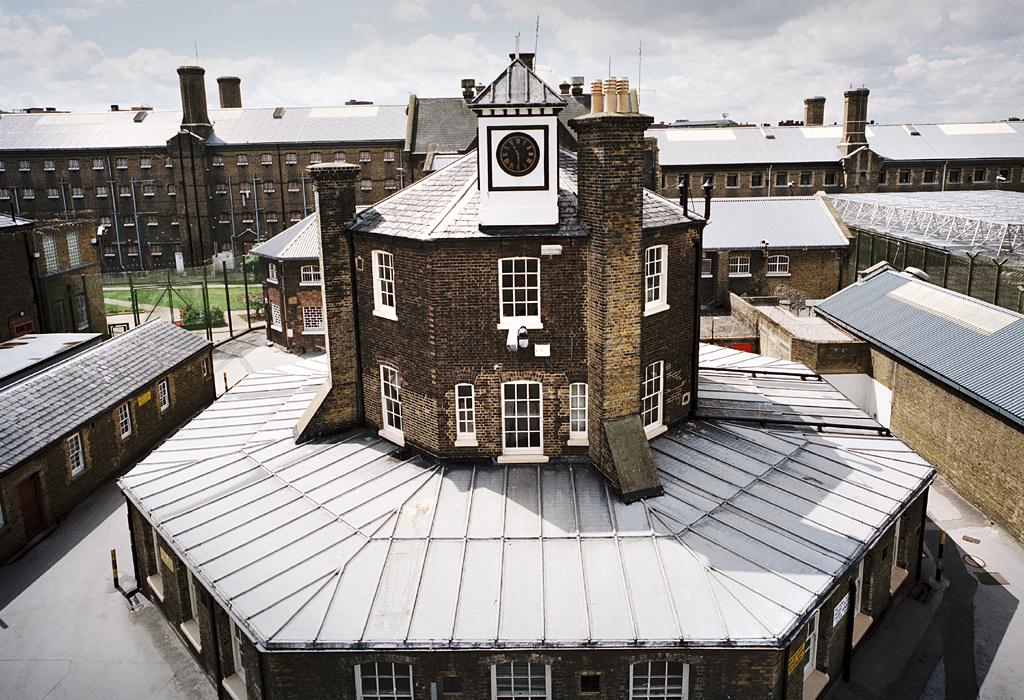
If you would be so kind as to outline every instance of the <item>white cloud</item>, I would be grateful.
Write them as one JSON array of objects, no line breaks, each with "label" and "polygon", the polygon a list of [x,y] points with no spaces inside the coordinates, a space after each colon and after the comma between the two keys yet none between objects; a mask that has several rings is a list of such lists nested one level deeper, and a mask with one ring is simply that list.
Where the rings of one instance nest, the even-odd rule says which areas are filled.
[{"label": "white cloud", "polygon": [[96,16],[110,10],[126,7],[127,0],[81,0],[76,5],[53,9],[53,15],[57,18],[70,21],[81,21],[91,19]]},{"label": "white cloud", "polygon": [[415,22],[427,19],[430,15],[426,0],[392,0],[389,13],[391,17],[400,21],[407,22]]},{"label": "white cloud", "polygon": [[478,3],[473,3],[469,8],[467,13],[470,19],[481,23],[486,22],[491,18],[490,14]]}]

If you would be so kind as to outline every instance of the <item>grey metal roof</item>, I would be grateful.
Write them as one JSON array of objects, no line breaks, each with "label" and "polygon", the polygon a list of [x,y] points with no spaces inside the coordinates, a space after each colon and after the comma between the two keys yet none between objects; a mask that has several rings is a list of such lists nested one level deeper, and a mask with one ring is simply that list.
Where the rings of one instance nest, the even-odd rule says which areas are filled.
[{"label": "grey metal roof", "polygon": [[250,251],[252,255],[278,260],[295,259],[299,260],[318,259],[320,255],[320,235],[319,220],[317,212],[313,212],[301,220]]},{"label": "grey metal roof", "polygon": [[917,161],[921,160],[992,159],[1004,160],[1024,158],[1024,122],[991,122],[987,123],[967,123],[896,125],[867,125],[866,136],[872,150],[884,158],[891,160]]},{"label": "grey metal roof", "polygon": [[1,389],[0,404],[4,409],[0,414],[0,473],[15,466],[73,430],[94,416],[110,409],[153,382],[176,365],[210,346],[206,339],[163,320],[153,320]]},{"label": "grey metal roof", "polygon": [[1020,426],[1024,426],[1024,315],[930,284],[908,274],[887,269],[866,278],[836,293],[816,306],[816,311],[866,341],[960,393],[972,398]]},{"label": "grey metal roof", "polygon": [[5,213],[0,213],[0,229],[19,229],[31,225],[33,221],[22,217],[15,217]]},{"label": "grey metal roof", "polygon": [[716,199],[712,202],[711,217],[704,231],[703,246],[704,250],[758,250],[762,248],[762,241],[768,241],[770,249],[837,248],[846,248],[849,244],[845,233],[833,214],[827,202],[817,196],[799,197],[729,198]]},{"label": "grey metal roof", "polygon": [[25,335],[0,343],[0,387],[8,383],[12,377],[30,370],[34,366],[54,359],[62,355],[79,351],[85,346],[103,337],[100,333],[42,333]]},{"label": "grey metal roof", "polygon": [[[589,465],[443,465],[421,456],[410,456],[368,431],[358,430],[297,445],[291,431],[326,375],[325,362],[318,358],[248,376],[120,480],[121,488],[200,581],[259,645],[266,649],[535,647],[728,645],[779,646],[932,478],[934,470],[898,440],[864,431],[817,430],[794,424],[765,429],[743,421],[703,420],[677,426],[651,444],[666,494],[625,506]],[[701,372],[702,387],[719,406],[753,402],[858,412],[827,383],[788,375],[757,377],[727,369],[754,365],[755,355],[706,347],[712,367]],[[809,373],[805,367],[787,362],[787,371]]]},{"label": "grey metal roof", "polygon": [[549,107],[559,109],[565,106],[566,101],[540,78],[517,56],[504,71],[471,102],[474,108],[530,107]]},{"label": "grey metal roof", "polygon": [[660,164],[664,166],[705,166],[749,164],[767,164],[838,163],[840,158],[838,147],[842,137],[842,126],[788,127],[750,127],[680,128],[650,128],[645,134],[658,140]]},{"label": "grey metal roof", "polygon": [[[378,141],[404,141],[406,128],[405,105],[348,105],[337,107],[316,107],[286,108],[281,119],[273,119],[273,108],[212,109],[209,113],[214,129],[207,142],[214,146],[271,143],[319,143]],[[180,129],[181,112],[173,110],[151,110],[140,123],[135,121],[136,112],[127,111],[88,113],[0,114],[0,150],[74,150],[163,147]]]},{"label": "grey metal roof", "polygon": [[[585,236],[588,231],[578,219],[576,155],[565,149],[559,149],[559,197],[560,220],[557,229],[530,227],[515,227],[497,232],[481,230],[479,224],[479,200],[477,153],[475,149],[443,169],[429,175],[365,210],[356,217],[353,229],[362,232],[427,240],[455,238],[538,235]],[[652,228],[698,220],[697,215],[686,216],[678,205],[645,189],[643,203],[643,228]]]}]

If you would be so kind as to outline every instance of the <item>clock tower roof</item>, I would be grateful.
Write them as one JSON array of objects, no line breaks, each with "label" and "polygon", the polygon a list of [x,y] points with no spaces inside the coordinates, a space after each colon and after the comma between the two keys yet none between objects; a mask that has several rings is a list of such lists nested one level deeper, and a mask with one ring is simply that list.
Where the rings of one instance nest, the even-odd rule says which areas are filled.
[{"label": "clock tower roof", "polygon": [[484,109],[518,107],[543,107],[552,108],[556,113],[566,106],[565,100],[542,80],[520,57],[514,56],[509,66],[468,105],[476,111]]}]

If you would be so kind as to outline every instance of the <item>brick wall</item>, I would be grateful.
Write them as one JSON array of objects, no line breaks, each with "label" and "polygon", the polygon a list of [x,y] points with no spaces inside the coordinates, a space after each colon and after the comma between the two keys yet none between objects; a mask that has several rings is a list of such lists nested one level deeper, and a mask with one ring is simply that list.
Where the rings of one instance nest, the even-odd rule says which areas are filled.
[{"label": "brick wall", "polygon": [[[712,261],[712,278],[702,277],[700,286],[703,304],[719,303],[721,298],[719,288],[724,279],[729,292],[742,296],[768,296],[791,297],[795,294],[807,299],[822,299],[841,289],[845,265],[846,249],[772,249],[769,255],[785,255],[789,257],[789,275],[768,275],[765,254],[759,250],[717,251],[705,253]],[[728,260],[729,256],[744,256],[750,259],[750,276],[728,276]]]},{"label": "brick wall", "polygon": [[[264,312],[267,340],[294,352],[304,352],[323,351],[326,345],[324,333],[307,332],[304,325],[303,306],[323,308],[323,295],[320,283],[302,284],[301,270],[304,265],[319,265],[319,260],[303,260],[273,261],[261,258],[258,268],[262,281],[265,306]],[[278,304],[282,315],[282,330],[271,328],[271,302]],[[268,278],[268,268],[271,263],[276,265],[278,282],[271,282]]]},{"label": "brick wall", "polygon": [[[661,165],[658,188],[661,194],[674,200],[678,197],[678,183],[683,174],[690,174],[691,200],[697,203],[698,211],[702,211],[698,202],[703,196],[700,188],[709,176],[713,180],[715,197],[736,197],[801,196],[811,195],[819,191],[837,193],[842,191],[843,174],[839,163],[831,164],[800,164],[773,167],[770,172],[767,165],[737,166],[727,166],[712,164],[691,167]],[[793,182],[793,188],[776,185],[776,179],[782,173],[788,182]],[[810,174],[809,184],[801,186],[801,176],[804,172]],[[753,186],[751,175],[760,174],[761,186]],[[826,185],[826,173],[832,173],[834,185]],[[735,186],[729,185],[735,176]]]},{"label": "brick wall", "polygon": [[42,330],[32,282],[34,261],[30,256],[29,249],[30,243],[25,239],[30,233],[19,231],[4,231],[0,236],[0,257],[4,262],[4,274],[0,275],[0,334],[0,343],[12,337],[16,324],[31,320],[34,325],[33,330],[37,332]]}]

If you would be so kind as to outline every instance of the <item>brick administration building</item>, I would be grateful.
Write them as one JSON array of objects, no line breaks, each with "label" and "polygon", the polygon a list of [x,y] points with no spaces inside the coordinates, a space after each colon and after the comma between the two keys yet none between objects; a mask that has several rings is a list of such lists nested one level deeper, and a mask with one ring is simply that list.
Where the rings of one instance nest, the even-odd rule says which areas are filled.
[{"label": "brick administration building", "polygon": [[517,58],[473,100],[481,148],[356,216],[356,168],[338,163],[310,168],[316,182],[328,347],[327,357],[250,375],[124,478],[139,581],[225,698],[481,699],[530,698],[813,698],[848,665],[855,645],[919,568],[925,492],[933,469],[804,367],[719,348],[699,348],[695,337],[702,219],[643,187],[645,117],[624,82],[594,96],[593,113],[573,120],[579,155],[559,150],[554,125],[564,100]]}]

